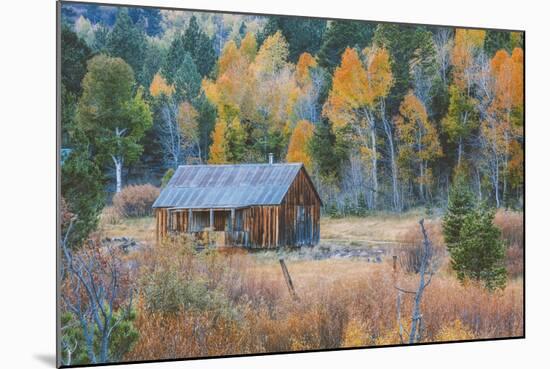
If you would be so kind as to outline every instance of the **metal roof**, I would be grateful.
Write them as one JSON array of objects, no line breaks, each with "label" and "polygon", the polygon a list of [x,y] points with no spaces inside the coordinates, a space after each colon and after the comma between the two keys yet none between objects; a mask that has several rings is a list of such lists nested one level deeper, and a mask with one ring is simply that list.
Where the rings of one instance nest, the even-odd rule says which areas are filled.
[{"label": "metal roof", "polygon": [[187,165],[179,166],[173,176],[154,203],[153,208],[163,207],[178,208],[235,208],[256,205],[279,205],[302,166],[301,162],[280,164],[246,164],[224,165]]}]

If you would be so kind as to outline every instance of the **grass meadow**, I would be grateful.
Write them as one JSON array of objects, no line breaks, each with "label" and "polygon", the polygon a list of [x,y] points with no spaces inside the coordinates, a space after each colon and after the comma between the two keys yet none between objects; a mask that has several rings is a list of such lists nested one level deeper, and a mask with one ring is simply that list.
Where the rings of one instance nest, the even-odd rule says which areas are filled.
[{"label": "grass meadow", "polygon": [[[365,346],[379,346],[406,343],[411,320],[413,295],[402,294],[398,316],[398,291],[395,286],[408,290],[416,290],[418,275],[408,267],[408,254],[422,241],[418,222],[421,212],[411,212],[403,215],[384,215],[361,218],[322,219],[321,247],[340,245],[367,249],[375,247],[384,251],[382,258],[376,261],[364,258],[286,259],[298,299],[294,299],[288,291],[277,257],[293,253],[250,253],[237,248],[196,251],[192,241],[183,237],[167,240],[158,244],[154,243],[154,221],[151,217],[113,220],[104,218],[101,227],[101,237],[132,237],[139,245],[125,256],[134,271],[133,278],[138,293],[136,327],[139,332],[137,343],[126,356],[125,360],[146,360],[271,352],[297,351]],[[521,213],[499,211],[495,219],[507,244],[508,281],[505,289],[490,292],[473,282],[461,284],[454,275],[442,240],[440,220],[436,218],[427,220],[427,230],[435,249],[437,271],[422,300],[421,342],[433,342],[523,336],[523,230]],[[394,271],[392,255],[397,255],[398,262]]]}]

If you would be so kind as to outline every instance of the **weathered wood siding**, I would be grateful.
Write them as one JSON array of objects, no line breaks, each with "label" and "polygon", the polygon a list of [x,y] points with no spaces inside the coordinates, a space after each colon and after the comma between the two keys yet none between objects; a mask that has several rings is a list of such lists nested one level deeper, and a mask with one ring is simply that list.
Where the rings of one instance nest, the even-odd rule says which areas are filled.
[{"label": "weathered wood siding", "polygon": [[243,210],[243,229],[248,235],[248,246],[251,248],[276,248],[279,244],[279,229],[278,225],[279,219],[279,206],[255,206]]},{"label": "weathered wood siding", "polygon": [[[320,201],[316,194],[313,184],[303,168],[302,168],[292,183],[281,204],[277,205],[254,206],[247,208],[235,210],[234,224],[231,224],[231,210],[214,210],[214,231],[226,231],[225,241],[230,245],[269,249],[281,246],[294,246],[314,245],[319,242],[320,234]],[[170,233],[198,233],[210,226],[210,210],[193,210],[191,221],[188,209],[169,210],[164,208],[157,208],[156,213],[157,240],[166,236]]]},{"label": "weathered wood siding", "polygon": [[314,245],[318,243],[320,238],[320,201],[316,194],[313,184],[303,168],[296,177],[284,198],[280,207],[279,231],[280,237],[279,241],[281,246],[293,246]]}]

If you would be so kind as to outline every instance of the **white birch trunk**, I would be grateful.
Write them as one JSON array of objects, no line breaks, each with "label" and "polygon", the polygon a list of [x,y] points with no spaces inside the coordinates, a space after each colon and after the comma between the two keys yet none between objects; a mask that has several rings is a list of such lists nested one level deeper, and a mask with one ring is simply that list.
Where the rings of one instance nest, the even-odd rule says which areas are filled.
[{"label": "white birch trunk", "polygon": [[116,191],[117,193],[121,191],[122,185],[122,159],[119,155],[118,157],[113,155],[112,158],[115,167],[116,181]]}]

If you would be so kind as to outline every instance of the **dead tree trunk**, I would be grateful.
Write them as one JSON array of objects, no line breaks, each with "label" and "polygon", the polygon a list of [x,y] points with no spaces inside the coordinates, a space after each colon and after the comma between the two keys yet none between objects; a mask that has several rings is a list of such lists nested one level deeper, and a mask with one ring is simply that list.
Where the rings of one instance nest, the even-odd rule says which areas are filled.
[{"label": "dead tree trunk", "polygon": [[423,243],[419,273],[419,283],[416,291],[409,291],[396,286],[395,287],[398,291],[397,304],[398,314],[397,318],[401,340],[403,340],[402,335],[403,329],[400,320],[400,313],[401,297],[402,293],[414,294],[414,302],[411,321],[411,327],[409,335],[409,344],[412,344],[420,342],[422,338],[422,323],[421,304],[424,291],[430,283],[434,273],[432,262],[433,248],[424,225],[424,219],[420,219],[419,223],[423,237]]}]

